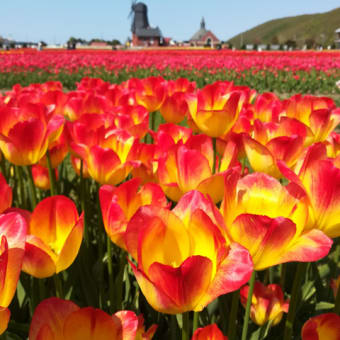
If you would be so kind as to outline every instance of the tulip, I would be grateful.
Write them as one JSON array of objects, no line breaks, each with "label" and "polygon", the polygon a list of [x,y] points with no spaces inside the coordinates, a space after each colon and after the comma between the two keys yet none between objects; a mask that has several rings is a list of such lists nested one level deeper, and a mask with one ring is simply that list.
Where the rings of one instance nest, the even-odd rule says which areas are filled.
[{"label": "tulip", "polygon": [[160,156],[157,169],[158,177],[158,181],[167,196],[174,201],[178,201],[182,195],[191,190],[197,190],[205,194],[209,194],[213,198],[214,202],[218,202],[222,200],[224,187],[224,171],[235,164],[236,159],[232,154],[235,150],[226,153],[221,161],[221,172],[217,171],[213,175],[213,160],[214,156],[211,139],[204,135],[195,135],[188,139],[185,145],[177,144],[170,148]]},{"label": "tulip", "polygon": [[145,332],[143,324],[143,316],[137,317],[132,311],[121,311],[111,316],[101,310],[90,307],[80,308],[73,302],[52,297],[44,300],[36,307],[31,323],[29,333],[29,340],[99,340],[136,340],[141,339],[150,340],[155,332],[157,327],[156,325],[151,326],[149,330]]},{"label": "tulip", "polygon": [[21,271],[24,256],[25,246],[25,241],[27,225],[25,220],[19,213],[12,211],[0,215],[0,335],[7,329],[7,327],[10,317],[10,310],[7,308],[11,302],[16,290],[17,285]]},{"label": "tulip", "polygon": [[[49,190],[51,186],[50,183],[48,168],[44,167],[39,164],[35,164],[37,165],[32,165],[31,169],[34,183],[36,187],[37,187],[44,190]],[[57,169],[54,169],[56,178],[58,178],[58,173]]]},{"label": "tulip", "polygon": [[308,149],[305,155],[299,163],[299,167],[295,170],[297,174],[287,168],[284,163],[280,163],[280,169],[287,178],[298,185],[302,192],[307,196],[309,203],[309,216],[306,229],[311,229],[315,228],[321,230],[328,236],[332,238],[340,236],[340,229],[338,219],[340,211],[340,169],[336,166],[335,161],[327,158],[326,147],[320,143],[316,143]]},{"label": "tulip", "polygon": [[160,187],[156,184],[150,183],[140,187],[141,180],[136,178],[128,181],[122,184],[118,187],[107,185],[102,186],[99,191],[99,195],[101,208],[105,229],[112,241],[120,247],[126,250],[126,247],[124,241],[124,235],[126,231],[127,224],[139,207],[151,204],[161,207],[167,207],[168,205],[166,198]]},{"label": "tulip", "polygon": [[191,340],[228,340],[228,337],[224,336],[220,329],[218,328],[216,324],[214,324],[201,328],[199,328],[195,331]]},{"label": "tulip", "polygon": [[[269,321],[270,321],[273,326],[278,324],[282,320],[283,313],[287,313],[289,308],[289,300],[284,301],[284,296],[282,290],[280,286],[276,284],[271,284],[267,286],[264,285],[260,282],[256,281],[254,287],[252,298],[251,307],[251,318],[257,325],[262,326]],[[241,288],[240,293],[241,302],[244,307],[246,306],[248,295],[249,287],[248,285]]]},{"label": "tulip", "polygon": [[9,108],[11,107],[0,108],[0,148],[3,154],[8,161],[16,165],[31,165],[37,163],[45,154],[50,144],[59,137],[62,131],[64,122],[64,118],[59,115],[52,115],[47,107],[42,104],[28,104],[19,108]]},{"label": "tulip", "polygon": [[[213,300],[219,296],[238,289],[241,285],[249,280],[253,269],[249,254],[244,248],[233,242],[228,246],[216,224],[217,220],[221,221],[221,216],[212,202],[197,191],[192,191],[184,195],[172,211],[168,209],[151,205],[142,207],[137,211],[128,224],[125,236],[125,242],[129,253],[137,264],[130,263],[139,285],[148,302],[154,309],[163,313],[175,314],[190,311],[200,311]],[[152,244],[152,252],[149,251]]]},{"label": "tulip", "polygon": [[231,168],[226,176],[224,199],[221,206],[221,210],[225,220],[226,228],[225,233],[230,240],[239,243],[249,250],[256,270],[261,270],[277,264],[292,261],[309,262],[318,260],[327,255],[333,242],[321,231],[316,229],[304,230],[308,217],[308,208],[306,196],[299,198],[293,187],[284,187],[276,179],[261,173],[254,173],[239,179],[240,174]]},{"label": "tulip", "polygon": [[30,218],[23,265],[23,271],[37,278],[45,278],[66,269],[72,264],[78,253],[82,241],[83,233],[83,214],[79,217],[76,207],[72,200],[64,196],[51,196],[38,203]]},{"label": "tulip", "polygon": [[332,313],[326,313],[311,318],[304,323],[301,333],[302,340],[340,340],[340,316],[336,314]]},{"label": "tulip", "polygon": [[199,129],[204,133],[211,137],[220,137],[228,133],[232,128],[238,117],[245,100],[245,94],[239,91],[230,92],[230,85],[222,82],[217,82],[207,86],[201,90],[198,91],[197,95],[190,95],[187,100],[191,117]]}]

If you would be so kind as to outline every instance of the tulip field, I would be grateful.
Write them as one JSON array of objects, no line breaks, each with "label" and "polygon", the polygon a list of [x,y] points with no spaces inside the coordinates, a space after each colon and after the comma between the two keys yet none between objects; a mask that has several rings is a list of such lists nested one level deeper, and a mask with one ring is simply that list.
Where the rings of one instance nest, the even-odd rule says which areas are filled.
[{"label": "tulip field", "polygon": [[192,50],[104,51],[44,51],[19,50],[0,52],[0,306],[0,339],[59,340],[281,340],[340,340],[340,136],[338,128],[340,121],[340,52],[264,52]]}]

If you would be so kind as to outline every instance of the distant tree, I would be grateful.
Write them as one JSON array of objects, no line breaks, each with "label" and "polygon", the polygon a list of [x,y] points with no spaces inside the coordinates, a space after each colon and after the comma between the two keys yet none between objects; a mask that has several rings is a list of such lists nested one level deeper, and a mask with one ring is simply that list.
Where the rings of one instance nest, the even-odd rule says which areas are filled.
[{"label": "distant tree", "polygon": [[289,40],[286,40],[284,44],[287,45],[288,49],[289,48],[295,49],[297,45],[296,41],[291,39],[287,39]]},{"label": "distant tree", "polygon": [[316,43],[314,38],[307,38],[305,41],[305,43],[307,47],[307,49],[311,49],[315,47]]}]

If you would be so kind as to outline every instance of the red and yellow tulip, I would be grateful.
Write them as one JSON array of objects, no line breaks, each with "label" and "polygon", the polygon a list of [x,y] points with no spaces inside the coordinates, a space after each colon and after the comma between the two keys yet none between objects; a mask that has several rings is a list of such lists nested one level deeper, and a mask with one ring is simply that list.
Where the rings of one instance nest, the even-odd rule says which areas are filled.
[{"label": "red and yellow tulip", "polygon": [[90,307],[80,308],[73,302],[56,298],[50,298],[42,301],[36,308],[31,322],[29,334],[29,340],[113,340],[137,340],[141,339],[150,340],[155,332],[157,327],[156,325],[151,326],[149,330],[145,332],[142,317],[137,317],[134,312],[126,311],[121,311],[111,316],[101,310]]},{"label": "red and yellow tulip", "polygon": [[[138,265],[130,262],[136,278],[143,293],[151,306],[155,309],[163,313],[175,314],[187,311],[201,311],[204,307],[218,296],[238,289],[241,285],[249,280],[253,268],[249,253],[242,247],[235,243],[228,245],[214,221],[221,218],[214,204],[197,191],[192,191],[184,195],[173,210],[150,205],[142,207],[138,210],[128,224],[125,236],[126,248]],[[153,251],[149,252],[151,244]]]},{"label": "red and yellow tulip", "polygon": [[[260,282],[256,280],[252,297],[251,308],[251,318],[257,325],[261,326],[270,321],[273,326],[278,324],[281,320],[284,313],[288,313],[289,305],[289,300],[284,300],[284,296],[282,290],[280,286],[276,284],[269,284],[267,287]],[[247,302],[249,286],[247,285],[241,288],[240,293],[241,302],[244,307],[246,306]]]},{"label": "red and yellow tulip", "polygon": [[33,104],[29,103],[21,107],[0,107],[0,148],[5,158],[10,162],[16,165],[31,165],[37,163],[45,154],[48,148],[49,144],[58,138],[62,131],[64,122],[64,117],[52,114],[47,107],[42,104]]},{"label": "red and yellow tulip", "polygon": [[216,324],[212,324],[202,328],[199,328],[195,331],[191,340],[228,340],[228,337],[223,335],[222,331],[220,330]]},{"label": "red and yellow tulip", "polygon": [[137,210],[142,206],[151,204],[160,207],[167,207],[168,203],[164,194],[160,187],[158,185],[151,183],[146,184],[141,187],[140,188],[141,180],[137,178],[128,181],[122,184],[118,187],[114,187],[109,185],[105,185],[100,188],[99,193],[100,202],[103,220],[105,229],[111,240],[121,248],[126,249],[124,240],[127,224]]},{"label": "red and yellow tulip", "polygon": [[327,255],[333,242],[322,231],[315,229],[304,231],[308,218],[308,207],[306,197],[298,198],[294,192],[294,187],[284,187],[275,179],[265,174],[255,172],[240,179],[240,173],[230,169],[226,177],[224,199],[221,206],[221,210],[225,220],[226,229],[225,233],[232,241],[240,244],[249,250],[256,270],[261,270],[277,264],[292,261],[299,261],[306,262],[315,261]]},{"label": "red and yellow tulip", "polygon": [[303,326],[301,333],[302,340],[340,340],[340,316],[336,314],[332,313],[326,313],[313,317],[306,322]]},{"label": "red and yellow tulip", "polygon": [[75,205],[72,200],[64,196],[53,196],[45,199],[38,203],[30,218],[23,265],[23,271],[35,277],[40,278],[48,277],[67,268],[72,264],[78,253],[82,241],[83,233],[83,215],[79,216]]},{"label": "red and yellow tulip", "polygon": [[225,82],[216,82],[213,84],[205,86],[202,90],[198,90],[197,95],[188,96],[188,104],[191,117],[200,131],[211,137],[220,137],[226,134],[230,131],[237,120],[246,97],[244,93],[240,91],[232,91],[232,84]]}]

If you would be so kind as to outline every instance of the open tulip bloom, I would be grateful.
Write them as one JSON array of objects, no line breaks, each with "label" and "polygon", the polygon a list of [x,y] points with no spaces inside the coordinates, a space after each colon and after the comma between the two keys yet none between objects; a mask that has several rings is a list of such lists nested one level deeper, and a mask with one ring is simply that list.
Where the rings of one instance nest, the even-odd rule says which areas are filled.
[{"label": "open tulip bloom", "polygon": [[295,261],[308,262],[318,260],[327,255],[333,242],[324,233],[317,229],[304,230],[308,219],[308,202],[306,197],[299,198],[293,187],[284,187],[274,178],[262,173],[254,173],[241,178],[237,170],[231,169],[226,177],[224,199],[221,206],[221,211],[224,217],[226,229],[225,233],[233,242],[237,242],[249,250],[254,263],[254,269],[261,270],[281,263]]},{"label": "open tulip bloom", "polygon": [[174,314],[189,311],[200,311],[213,300],[219,296],[238,289],[244,283],[248,281],[253,270],[252,262],[247,250],[235,242],[227,245],[226,240],[215,223],[215,217],[220,218],[218,212],[211,201],[197,191],[191,191],[183,196],[173,210],[150,205],[141,207],[129,222],[125,235],[125,240],[128,251],[137,264],[130,262],[136,278],[143,293],[151,306],[160,312]]}]

